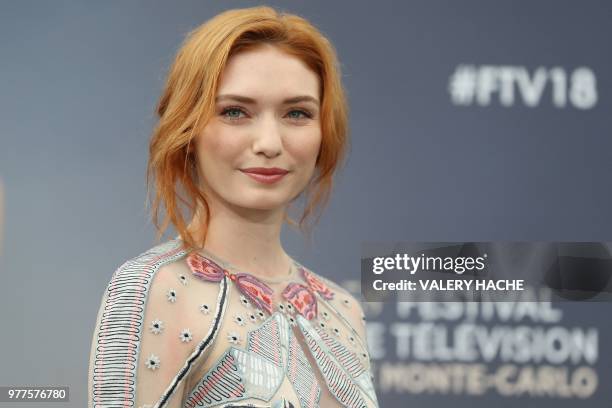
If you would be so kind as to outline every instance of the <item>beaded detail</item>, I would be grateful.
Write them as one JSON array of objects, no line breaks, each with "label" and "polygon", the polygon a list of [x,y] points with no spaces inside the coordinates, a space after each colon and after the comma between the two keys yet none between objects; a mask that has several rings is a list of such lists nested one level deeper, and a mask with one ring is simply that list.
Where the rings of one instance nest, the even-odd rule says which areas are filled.
[{"label": "beaded detail", "polygon": [[241,340],[240,336],[238,333],[234,332],[229,332],[227,336],[228,341],[233,344],[239,344]]},{"label": "beaded detail", "polygon": [[179,337],[182,343],[183,342],[189,342],[193,340],[193,337],[189,328],[185,328],[187,329],[182,330]]},{"label": "beaded detail", "polygon": [[240,300],[243,305],[248,308],[251,306],[250,302],[248,300],[244,295],[240,295]]},{"label": "beaded detail", "polygon": [[246,323],[245,319],[240,315],[235,314],[233,319],[235,323],[239,325],[240,326],[244,326]]},{"label": "beaded detail", "polygon": [[147,358],[146,363],[147,368],[152,369],[150,370],[155,370],[160,367],[160,359],[156,355],[152,354]]},{"label": "beaded detail", "polygon": [[162,321],[158,319],[152,321],[150,327],[150,331],[154,334],[159,334],[163,331],[164,327],[164,325]]},{"label": "beaded detail", "polygon": [[[96,362],[92,384],[93,406],[115,403],[118,393],[105,387],[105,382],[112,380],[121,384],[121,399],[137,407],[134,389],[136,369],[143,370],[140,374],[146,376],[160,375],[161,359],[166,362],[161,374],[171,366],[165,350],[138,347],[144,330],[150,339],[167,331],[176,344],[176,335],[182,342],[175,350],[191,353],[165,388],[158,391],[162,393],[155,406],[163,407],[189,374],[192,368],[198,369],[201,359],[213,345],[218,332],[222,342],[228,342],[204,373],[199,376],[183,403],[185,407],[251,406],[255,408],[320,408],[321,388],[326,386],[343,407],[377,407],[365,342],[352,326],[356,322],[347,320],[354,315],[343,308],[357,305],[347,292],[334,293],[332,283],[298,264],[294,270],[302,274],[287,278],[288,285],[274,298],[272,288],[252,275],[227,270],[205,257],[190,257],[179,245],[179,240],[145,253],[135,261],[121,267],[111,285],[106,302],[94,357]],[[144,322],[143,307],[131,308],[131,304],[142,305],[153,277],[159,267],[172,261],[191,259],[188,265],[197,279],[220,284],[216,301],[210,296],[196,296],[197,280],[188,284],[189,274],[179,272],[167,287],[161,289],[160,300],[174,304],[172,314],[154,314]],[[208,316],[192,321],[197,325],[211,325],[207,333],[174,326],[171,317],[183,311],[192,315],[201,313]],[[116,329],[125,327],[126,317],[134,329],[126,339]],[[138,399],[148,402],[154,400],[147,389]],[[288,395],[281,392],[280,386],[294,388]],[[118,363],[114,355],[123,351],[123,363]],[[235,298],[230,296],[230,286],[236,286]],[[215,287],[202,285],[203,294]],[[314,374],[318,370],[323,376],[321,383]],[[189,322],[193,320],[177,320],[178,325]],[[147,355],[139,355],[140,350],[147,350]],[[107,342],[115,337],[117,345]],[[199,297],[191,306],[186,303]],[[185,303],[185,310],[177,311]],[[311,367],[311,361],[319,367]]]},{"label": "beaded detail", "polygon": [[209,314],[210,312],[210,307],[206,304],[201,304],[200,309],[201,312],[205,314]]},{"label": "beaded detail", "polygon": [[188,281],[186,276],[182,274],[180,274],[179,277],[179,281],[185,286],[187,285]]}]

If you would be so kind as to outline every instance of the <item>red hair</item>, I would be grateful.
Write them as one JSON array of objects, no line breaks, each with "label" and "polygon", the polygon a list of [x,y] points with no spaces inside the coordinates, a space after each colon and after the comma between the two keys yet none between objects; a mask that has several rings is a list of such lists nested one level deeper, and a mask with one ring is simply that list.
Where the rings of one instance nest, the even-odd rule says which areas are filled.
[{"label": "red hair", "polygon": [[[327,204],[333,183],[333,176],[339,164],[344,160],[348,142],[348,109],[335,50],[332,44],[309,22],[296,15],[280,13],[268,6],[225,11],[188,33],[170,69],[165,87],[155,110],[159,118],[150,141],[147,171],[147,186],[153,185],[155,193],[152,203],[152,220],[157,229],[159,241],[171,222],[179,233],[186,247],[193,250],[204,246],[210,211],[208,203],[198,186],[195,154],[191,142],[203,129],[213,115],[219,78],[229,58],[236,53],[255,47],[263,43],[272,44],[287,53],[300,59],[319,76],[321,99],[321,124],[322,140],[313,178],[305,190],[308,200],[298,224],[285,213],[284,221],[303,230],[306,220]],[[190,230],[180,208],[181,203],[187,207],[192,217],[196,216],[198,207],[205,209],[204,219],[197,222],[204,234],[199,242]],[[166,212],[161,226],[159,222],[162,203]]]}]

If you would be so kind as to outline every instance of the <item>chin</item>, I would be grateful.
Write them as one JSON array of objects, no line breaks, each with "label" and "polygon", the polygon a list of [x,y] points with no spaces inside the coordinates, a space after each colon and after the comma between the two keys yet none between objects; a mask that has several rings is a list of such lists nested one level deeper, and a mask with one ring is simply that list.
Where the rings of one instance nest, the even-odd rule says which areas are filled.
[{"label": "chin", "polygon": [[264,210],[268,211],[282,209],[289,203],[285,200],[275,200],[263,199],[261,200],[249,200],[246,202],[237,203],[237,205],[246,209],[259,210]]},{"label": "chin", "polygon": [[244,188],[233,203],[242,207],[264,210],[271,210],[286,206],[289,202],[291,198],[290,192],[283,188],[277,189],[271,189],[267,191],[259,189]]}]

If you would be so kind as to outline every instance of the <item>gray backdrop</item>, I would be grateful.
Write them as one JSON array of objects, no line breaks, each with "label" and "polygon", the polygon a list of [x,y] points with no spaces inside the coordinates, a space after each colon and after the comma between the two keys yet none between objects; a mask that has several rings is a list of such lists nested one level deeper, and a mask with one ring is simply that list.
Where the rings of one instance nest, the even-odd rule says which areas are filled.
[{"label": "gray backdrop", "polygon": [[[612,221],[610,112],[610,52],[612,3],[601,1],[554,1],[522,2],[484,1],[266,2],[306,17],[328,35],[338,50],[351,106],[352,147],[347,167],[340,174],[331,203],[315,231],[312,245],[289,229],[283,234],[287,250],[313,270],[349,285],[359,280],[361,241],[609,240]],[[224,9],[259,4],[255,2],[151,1],[110,2],[62,1],[5,1],[0,4],[0,178],[4,186],[5,225],[2,234],[0,317],[2,335],[0,385],[70,385],[71,402],[54,406],[82,407],[86,405],[88,355],[95,316],[103,291],[117,265],[156,244],[145,206],[144,174],[154,109],[167,69],[186,32]],[[584,363],[597,375],[598,385],[588,397],[504,395],[492,388],[481,396],[465,391],[427,391],[393,388],[389,379],[378,391],[381,406],[516,406],[610,406],[612,374],[610,304],[564,304],[562,326],[596,329],[599,347],[597,361]],[[390,325],[402,319],[388,306],[367,308],[373,333],[382,334],[385,353],[374,363],[414,364],[415,358],[398,356]],[[557,368],[573,370],[574,362],[557,364]],[[418,314],[403,319],[418,322]]]}]

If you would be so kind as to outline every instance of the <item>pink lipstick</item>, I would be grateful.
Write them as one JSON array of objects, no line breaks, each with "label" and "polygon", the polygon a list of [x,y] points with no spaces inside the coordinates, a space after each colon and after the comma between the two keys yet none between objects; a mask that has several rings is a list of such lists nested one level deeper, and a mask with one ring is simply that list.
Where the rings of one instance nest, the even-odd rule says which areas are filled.
[{"label": "pink lipstick", "polygon": [[287,170],[275,167],[273,168],[253,167],[255,168],[251,168],[241,169],[242,172],[259,182],[266,184],[272,184],[278,181],[284,177],[288,172]]}]

